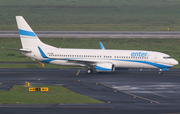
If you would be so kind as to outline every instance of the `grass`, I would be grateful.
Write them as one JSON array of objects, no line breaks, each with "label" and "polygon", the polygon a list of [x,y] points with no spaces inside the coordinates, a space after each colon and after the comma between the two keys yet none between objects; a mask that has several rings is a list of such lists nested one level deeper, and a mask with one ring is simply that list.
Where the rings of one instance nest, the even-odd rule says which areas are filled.
[{"label": "grass", "polygon": [[[106,49],[114,49],[133,50],[141,50],[156,51],[165,53],[169,55],[173,58],[179,61],[180,61],[180,53],[179,55],[180,49],[180,39],[133,39],[134,38],[128,39],[118,39],[99,38],[85,39],[81,38],[77,39],[69,38],[41,38],[41,39],[43,42],[56,47],[69,48],[76,48],[95,49],[100,49],[99,42],[102,42]],[[1,47],[0,52],[0,61],[3,62],[27,62],[31,62],[34,60],[31,60],[31,59],[21,55],[18,51],[15,51],[3,49]],[[2,47],[6,47],[20,49],[21,47],[20,39],[18,38],[1,38],[0,41],[0,46]],[[19,67],[28,68],[36,68],[39,67],[35,64],[27,64],[17,65],[17,66],[14,64],[10,65],[6,64],[7,65],[0,64],[0,67],[10,67],[15,68],[13,67],[21,68]],[[59,68],[59,66],[45,64],[45,68]],[[176,66],[175,68],[180,68],[180,66]]]},{"label": "grass", "polygon": [[180,1],[176,0],[50,0],[52,1],[46,0],[30,0],[32,1],[26,0],[7,0],[1,1],[0,8],[0,13],[1,11],[0,17],[1,21],[0,22],[0,30],[17,30],[17,27],[14,16],[19,15],[25,16],[24,17],[34,30],[75,30],[90,31],[88,30],[97,31],[128,31],[126,30],[133,31],[165,31],[168,27],[172,31],[180,31],[180,25],[179,21],[180,15],[179,16],[180,7]]},{"label": "grass", "polygon": [[59,86],[45,85],[33,85],[33,87],[48,87],[49,89],[49,91],[47,92],[29,92],[29,88],[22,85],[15,85],[8,91],[0,91],[0,103],[18,103],[16,102],[23,103],[104,103],[104,102],[87,97],[88,96],[81,95],[67,89],[67,88]]}]

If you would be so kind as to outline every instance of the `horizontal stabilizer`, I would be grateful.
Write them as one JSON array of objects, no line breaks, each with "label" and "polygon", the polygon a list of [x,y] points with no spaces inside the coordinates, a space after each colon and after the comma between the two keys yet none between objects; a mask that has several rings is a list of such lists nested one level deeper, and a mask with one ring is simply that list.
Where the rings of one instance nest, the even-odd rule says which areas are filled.
[{"label": "horizontal stabilizer", "polygon": [[18,49],[8,48],[2,47],[3,49],[7,49],[17,51],[29,53],[31,53],[31,51],[30,50]]}]

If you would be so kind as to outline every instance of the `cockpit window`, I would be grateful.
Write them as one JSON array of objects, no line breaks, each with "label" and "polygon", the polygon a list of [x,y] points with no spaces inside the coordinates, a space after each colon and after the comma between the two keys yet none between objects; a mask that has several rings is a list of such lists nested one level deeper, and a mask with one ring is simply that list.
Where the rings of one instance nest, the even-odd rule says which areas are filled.
[{"label": "cockpit window", "polygon": [[162,57],[165,59],[171,59],[171,57]]}]

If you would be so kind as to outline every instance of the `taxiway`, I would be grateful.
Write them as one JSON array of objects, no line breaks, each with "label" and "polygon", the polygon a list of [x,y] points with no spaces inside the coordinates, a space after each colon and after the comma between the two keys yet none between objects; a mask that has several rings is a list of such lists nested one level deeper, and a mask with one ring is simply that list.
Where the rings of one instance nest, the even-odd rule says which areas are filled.
[{"label": "taxiway", "polygon": [[[38,37],[43,38],[180,38],[180,32],[178,31],[35,31]],[[19,32],[17,31],[0,31],[0,37],[19,37]]]},{"label": "taxiway", "polygon": [[167,71],[162,75],[158,75],[158,70],[153,70],[145,69],[141,71],[137,69],[133,69],[127,70],[117,71],[113,73],[102,73],[86,74],[86,69],[81,69],[79,75],[75,75],[79,69],[0,69],[0,90],[5,91],[9,90],[13,85],[24,84],[25,81],[38,85],[52,85],[63,86],[77,93],[100,100],[106,102],[105,104],[0,104],[0,112],[9,113],[29,113],[33,112],[60,113],[90,113],[119,113],[119,112],[127,114],[136,113],[156,114],[163,113],[176,113],[180,112],[180,69],[171,69]]}]

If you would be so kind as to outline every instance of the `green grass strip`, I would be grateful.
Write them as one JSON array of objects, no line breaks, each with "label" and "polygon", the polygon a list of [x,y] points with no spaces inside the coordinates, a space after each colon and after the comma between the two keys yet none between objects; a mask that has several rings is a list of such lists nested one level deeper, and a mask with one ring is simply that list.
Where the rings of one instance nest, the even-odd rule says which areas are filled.
[{"label": "green grass strip", "polygon": [[0,15],[0,30],[18,30],[15,18],[16,15],[22,15],[34,30],[43,30],[47,31],[52,30],[58,31],[56,30],[65,31],[63,30],[72,31],[132,31],[166,31],[168,27],[172,31],[180,31],[180,24],[179,20],[180,16],[179,14],[180,8],[180,0],[59,0],[26,0],[1,0],[0,9],[1,14]]},{"label": "green grass strip", "polygon": [[29,87],[25,87],[22,85],[15,85],[8,91],[0,91],[0,103],[35,103],[105,103],[103,102],[98,100],[82,95],[76,93],[66,88],[61,86],[43,85],[33,85],[33,87],[48,87],[49,89],[49,91],[47,92],[29,92]]}]

